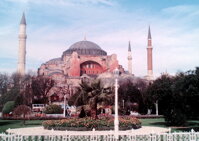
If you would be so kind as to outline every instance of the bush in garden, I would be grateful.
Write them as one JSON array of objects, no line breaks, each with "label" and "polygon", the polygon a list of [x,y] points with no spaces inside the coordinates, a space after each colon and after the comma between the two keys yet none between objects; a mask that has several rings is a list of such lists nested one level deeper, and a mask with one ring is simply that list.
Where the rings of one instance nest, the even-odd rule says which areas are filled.
[{"label": "bush in garden", "polygon": [[176,109],[172,110],[172,111],[165,114],[165,120],[167,125],[170,126],[181,126],[186,124],[186,116],[182,111],[178,109]]},{"label": "bush in garden", "polygon": [[3,115],[4,114],[8,114],[13,111],[13,110],[15,106],[15,102],[13,101],[9,101],[7,102],[6,102],[2,110]]},{"label": "bush in garden", "polygon": [[25,105],[19,105],[19,106],[15,108],[13,114],[16,116],[23,116],[23,125],[25,125],[25,119],[26,115],[31,114],[31,108]]},{"label": "bush in garden", "polygon": [[[48,120],[43,122],[42,124],[45,129],[65,130],[91,130],[94,128],[97,130],[109,130],[114,128],[114,118],[111,116],[102,116],[97,119],[91,118],[93,117],[79,118],[73,118],[58,120]],[[132,129],[132,128],[136,129],[141,127],[141,123],[137,118],[128,116],[130,117],[120,117],[119,120],[119,128],[122,130]]]},{"label": "bush in garden", "polygon": [[49,114],[59,114],[63,113],[63,111],[61,107],[61,106],[53,104],[52,105],[46,106],[44,110],[44,113]]},{"label": "bush in garden", "polygon": [[20,105],[18,106],[14,109],[14,110],[13,114],[17,116],[21,116],[22,115],[24,119],[26,115],[31,114],[31,108],[28,106],[24,105]]}]

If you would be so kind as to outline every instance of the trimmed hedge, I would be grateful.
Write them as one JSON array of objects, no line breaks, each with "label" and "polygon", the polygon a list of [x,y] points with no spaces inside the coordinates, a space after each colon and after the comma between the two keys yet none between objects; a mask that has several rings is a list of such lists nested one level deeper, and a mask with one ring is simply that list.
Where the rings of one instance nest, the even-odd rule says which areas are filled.
[{"label": "trimmed hedge", "polygon": [[45,107],[44,112],[44,113],[49,114],[59,114],[63,113],[63,111],[61,107],[61,106],[53,104],[51,105],[49,105]]},{"label": "trimmed hedge", "polygon": [[[45,129],[47,129],[52,130],[50,129],[59,130],[69,130],[80,131],[91,130],[94,128],[97,130],[113,130],[114,128],[114,119],[113,117],[109,117],[103,116],[105,117],[99,117],[99,119],[93,119],[92,117],[80,118],[73,118],[58,120],[48,120],[43,122],[42,124]],[[125,117],[119,117],[119,126],[120,130],[125,130],[136,129],[141,128],[141,123],[138,119],[134,117],[127,116]]]}]

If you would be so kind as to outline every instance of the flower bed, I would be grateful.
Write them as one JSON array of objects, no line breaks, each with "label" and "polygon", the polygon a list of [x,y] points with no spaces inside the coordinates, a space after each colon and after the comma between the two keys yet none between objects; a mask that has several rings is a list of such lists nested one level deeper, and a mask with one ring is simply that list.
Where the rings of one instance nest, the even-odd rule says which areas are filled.
[{"label": "flower bed", "polygon": [[[97,130],[113,130],[114,128],[114,118],[112,117],[107,117],[103,116],[105,117],[99,117],[99,119],[94,119],[90,117],[82,118],[73,118],[58,120],[48,120],[43,122],[42,124],[45,129],[47,129],[52,130],[50,129],[59,130],[67,130],[80,131],[91,130],[94,128]],[[137,118],[126,116],[128,117],[120,117],[119,120],[119,128],[120,130],[124,130],[137,129],[141,127],[141,123]]]}]

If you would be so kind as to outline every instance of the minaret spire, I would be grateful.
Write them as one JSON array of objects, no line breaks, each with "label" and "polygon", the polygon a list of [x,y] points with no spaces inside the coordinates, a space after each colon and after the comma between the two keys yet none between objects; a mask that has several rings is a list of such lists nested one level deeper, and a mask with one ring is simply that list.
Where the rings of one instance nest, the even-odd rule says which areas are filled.
[{"label": "minaret spire", "polygon": [[152,46],[152,41],[151,34],[150,25],[148,31],[148,35],[147,50],[147,79],[149,80],[153,80],[153,68],[152,55],[152,51],[153,47]]},{"label": "minaret spire", "polygon": [[148,39],[152,39],[151,36],[150,26],[149,25],[148,34]]},{"label": "minaret spire", "polygon": [[23,13],[20,24],[19,29],[19,37],[18,35],[19,40],[19,44],[18,57],[18,66],[17,71],[20,75],[24,75],[25,73],[26,56],[26,37],[27,39],[26,30],[26,24],[25,13]]},{"label": "minaret spire", "polygon": [[129,74],[132,74],[132,58],[131,45],[129,40],[128,51],[128,58],[127,56],[128,62],[128,70]]},{"label": "minaret spire", "polygon": [[131,52],[131,45],[129,40],[129,44],[128,51]]},{"label": "minaret spire", "polygon": [[25,13],[23,11],[23,13],[20,24],[22,24],[26,25]]}]

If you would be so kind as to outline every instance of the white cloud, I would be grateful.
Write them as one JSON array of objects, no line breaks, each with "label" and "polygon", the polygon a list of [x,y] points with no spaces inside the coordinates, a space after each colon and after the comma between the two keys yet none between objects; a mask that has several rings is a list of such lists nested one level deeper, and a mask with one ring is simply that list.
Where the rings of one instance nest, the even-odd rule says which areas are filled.
[{"label": "white cloud", "polygon": [[84,4],[101,4],[111,6],[115,5],[113,4],[115,3],[111,0],[6,0],[6,1],[18,3],[27,3],[25,4],[29,3],[42,4],[57,5],[62,5],[67,6],[71,5]]},{"label": "white cloud", "polygon": [[199,6],[195,5],[179,5],[170,7],[168,7],[161,10],[166,13],[174,15],[172,14],[182,14],[191,13],[195,11],[198,11],[198,8]]},{"label": "white cloud", "polygon": [[[68,1],[62,0],[58,0],[59,8],[55,5],[49,11],[48,7],[43,7],[35,11],[38,12],[37,17],[33,14],[34,10],[33,8],[29,11],[27,19],[29,19],[33,23],[28,22],[27,55],[27,59],[28,69],[37,69],[41,63],[53,58],[61,56],[63,51],[64,51],[75,42],[82,40],[85,33],[87,34],[87,39],[98,44],[110,54],[115,53],[118,55],[119,62],[127,69],[127,55],[128,41],[131,40],[133,59],[133,71],[136,75],[140,75],[144,76],[146,73],[146,52],[148,24],[150,20],[152,35],[154,50],[153,48],[154,58],[153,62],[155,75],[158,75],[162,72],[167,71],[172,74],[179,70],[185,71],[189,69],[194,69],[195,65],[198,65],[199,59],[197,52],[199,52],[199,28],[195,27],[191,25],[193,18],[185,17],[175,16],[176,11],[180,14],[183,12],[196,18],[197,13],[197,9],[190,7],[182,6],[166,8],[156,15],[144,14],[146,13],[132,11],[131,13],[127,12],[119,7],[99,7],[98,4],[112,5],[113,1],[105,0],[79,0],[81,1],[73,0]],[[9,37],[13,32],[10,27],[6,27],[1,28],[4,32],[0,34],[1,40],[0,47],[3,46],[3,54],[9,56],[14,55],[16,58],[18,49],[17,44],[17,35],[7,39],[4,37]],[[33,1],[24,0],[20,0],[21,2],[30,3],[32,2],[37,3],[42,2],[51,4],[55,2],[55,0],[49,1],[41,1],[37,0]],[[46,24],[37,24],[40,15],[41,20],[46,20]],[[50,17],[54,14],[53,19],[43,18],[41,17]],[[55,8],[58,8],[60,12],[56,12]],[[84,6],[83,2],[88,5]],[[77,5],[75,8],[73,4]],[[93,6],[87,6],[91,4]]]}]

